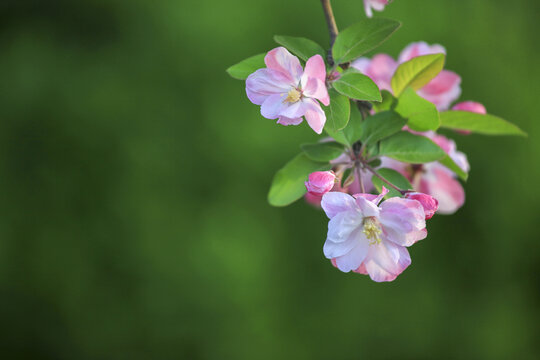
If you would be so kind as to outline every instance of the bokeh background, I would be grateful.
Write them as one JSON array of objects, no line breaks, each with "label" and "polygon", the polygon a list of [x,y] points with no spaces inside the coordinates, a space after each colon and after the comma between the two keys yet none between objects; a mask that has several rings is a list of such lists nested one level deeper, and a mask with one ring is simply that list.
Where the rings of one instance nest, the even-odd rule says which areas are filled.
[{"label": "bokeh background", "polygon": [[[273,34],[306,36],[326,45],[328,38],[319,1],[279,0],[146,1],[142,0],[1,0],[0,13],[0,356],[5,359],[453,359],[534,359],[539,355],[540,321],[540,170],[540,122],[538,118],[539,1],[533,0],[495,0],[455,1],[395,0],[381,16],[402,20],[404,26],[379,49],[396,57],[405,44],[420,40],[443,44],[448,50],[447,67],[463,76],[463,99],[483,102],[490,112],[512,121],[529,133],[529,138],[455,136],[460,149],[467,153],[473,170],[466,186],[468,202],[455,216],[436,216],[429,224],[430,237],[411,249],[413,264],[393,283],[377,284],[360,275],[339,273],[321,254],[327,226],[325,215],[300,201],[287,208],[271,208],[265,198],[273,173],[298,151],[299,143],[317,141],[317,137],[307,126],[283,127],[263,118],[245,96],[243,82],[229,78],[224,69],[244,58],[274,48]],[[340,29],[365,17],[361,0],[333,0]]]}]

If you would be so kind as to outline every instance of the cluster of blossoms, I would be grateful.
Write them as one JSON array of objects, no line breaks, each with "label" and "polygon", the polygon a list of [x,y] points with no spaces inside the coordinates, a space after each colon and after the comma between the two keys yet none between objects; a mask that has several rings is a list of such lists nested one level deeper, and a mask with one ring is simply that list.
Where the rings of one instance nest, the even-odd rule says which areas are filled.
[{"label": "cluster of blossoms", "polygon": [[[470,101],[454,104],[461,94],[461,79],[459,75],[443,68],[446,51],[441,45],[429,45],[424,42],[412,43],[403,50],[396,60],[385,54],[376,54],[371,59],[362,56],[373,48],[371,43],[383,43],[400,25],[393,20],[375,19],[362,21],[345,30],[331,40],[331,50],[327,52],[311,40],[291,37],[275,37],[280,47],[248,59],[227,70],[234,77],[246,80],[246,93],[251,102],[260,106],[261,115],[282,125],[300,125],[304,120],[318,135],[324,131],[328,134],[316,143],[303,145],[302,152],[283,167],[275,176],[269,194],[269,202],[276,206],[285,206],[304,196],[307,202],[323,209],[329,219],[327,238],[323,248],[324,254],[338,270],[369,275],[374,282],[392,281],[410,265],[411,259],[407,248],[427,236],[426,222],[436,214],[453,214],[465,203],[465,192],[458,179],[466,179],[470,168],[466,155],[458,150],[454,141],[436,132],[441,127],[466,136],[472,132],[497,135],[504,134],[524,135],[520,129],[506,121],[488,114],[482,104]],[[388,0],[364,0],[367,16],[372,17],[372,9],[382,11]],[[336,22],[328,21],[331,34],[337,34]],[[329,0],[322,0],[323,6],[328,15]]]}]

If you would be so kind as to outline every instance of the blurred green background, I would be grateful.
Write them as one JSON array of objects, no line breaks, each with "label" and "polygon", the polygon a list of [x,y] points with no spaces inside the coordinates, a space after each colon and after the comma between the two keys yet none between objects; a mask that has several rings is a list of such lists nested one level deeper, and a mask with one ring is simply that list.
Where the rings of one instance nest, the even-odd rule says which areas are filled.
[{"label": "blurred green background", "polygon": [[[259,116],[259,108],[247,101],[243,82],[230,79],[224,70],[241,59],[274,48],[273,34],[306,36],[326,45],[328,38],[319,1],[269,0],[245,1],[42,0],[1,0],[0,7],[0,357],[7,359],[440,359],[532,359],[539,355],[540,315],[540,196],[538,96],[539,92],[538,0],[425,1],[395,0],[381,16],[402,20],[404,26],[378,50],[396,56],[409,42],[422,40],[444,44],[448,51],[447,68],[462,74],[463,100],[479,100],[493,113],[512,121],[529,133],[529,138],[456,136],[458,147],[467,153],[473,170],[466,186],[468,202],[455,216],[436,216],[429,224],[429,237],[411,249],[413,263],[394,283],[378,284],[361,275],[339,273],[321,254],[327,226],[325,215],[300,201],[287,208],[271,208],[265,198],[273,173],[298,151],[299,143],[318,140],[308,126],[283,127]],[[365,17],[361,0],[333,0],[340,29]]]}]

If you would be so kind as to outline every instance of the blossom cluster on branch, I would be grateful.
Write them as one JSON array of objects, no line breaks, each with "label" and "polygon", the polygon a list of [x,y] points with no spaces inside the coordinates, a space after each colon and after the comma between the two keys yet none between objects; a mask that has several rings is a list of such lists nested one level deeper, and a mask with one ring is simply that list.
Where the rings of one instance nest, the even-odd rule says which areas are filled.
[{"label": "blossom cluster on branch", "polygon": [[488,114],[481,103],[470,101],[456,102],[461,94],[461,76],[445,68],[446,50],[442,45],[416,42],[406,46],[396,59],[386,54],[365,55],[387,40],[400,26],[398,21],[372,17],[372,10],[382,11],[388,0],[363,0],[368,17],[338,33],[329,0],[322,0],[331,38],[329,51],[306,37],[274,36],[279,46],[266,53],[253,56],[227,69],[232,77],[246,81],[246,94],[252,103],[260,106],[261,115],[282,125],[299,125],[304,121],[317,134],[327,133],[316,142],[301,145],[301,152],[275,174],[268,196],[269,204],[276,206],[286,206],[303,197],[311,204],[324,210],[329,219],[327,237],[323,247],[324,254],[338,270],[369,275],[374,282],[392,281],[410,265],[411,259],[407,248],[427,237],[426,222],[436,214],[453,214],[465,203],[465,192],[460,180],[466,182],[470,168],[466,154],[457,150],[455,141],[437,131],[446,130],[447,134],[526,135],[518,127],[498,117]]}]

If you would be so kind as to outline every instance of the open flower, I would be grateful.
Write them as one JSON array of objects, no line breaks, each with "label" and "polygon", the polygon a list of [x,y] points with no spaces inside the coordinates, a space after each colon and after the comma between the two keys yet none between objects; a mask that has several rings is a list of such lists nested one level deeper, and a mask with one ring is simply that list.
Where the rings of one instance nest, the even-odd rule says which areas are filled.
[{"label": "open flower", "polygon": [[322,200],[321,205],[326,214],[330,218],[327,238],[323,248],[324,254],[340,270],[344,272],[352,271],[363,274],[369,274],[372,280],[378,282],[394,280],[412,262],[406,248],[427,236],[424,210],[419,201],[401,198],[391,198],[378,205],[388,190],[383,187],[383,192],[377,196],[369,194],[358,194],[354,196],[338,192],[330,192],[324,195]]},{"label": "open flower", "polygon": [[383,11],[385,7],[389,2],[389,0],[364,0],[364,5],[366,14],[369,18],[373,16],[373,10],[379,11]]},{"label": "open flower", "polygon": [[[390,85],[392,77],[399,64],[418,56],[441,53],[446,53],[446,50],[440,45],[436,44],[431,46],[424,42],[417,42],[409,45],[400,53],[397,63],[392,57],[385,54],[377,54],[372,59],[364,58],[359,58],[352,63],[352,66],[371,78],[380,88],[390,91],[392,90]],[[442,70],[438,75],[422,88],[418,92],[419,95],[436,105],[439,110],[447,110],[450,106],[461,94],[461,77],[454,72],[446,70]]]},{"label": "open flower", "polygon": [[304,117],[312,129],[319,135],[322,131],[327,118],[317,99],[328,107],[330,100],[325,83],[326,77],[326,70],[324,61],[320,55],[316,55],[308,59],[304,70],[301,65],[299,59],[291,54],[283,47],[279,47],[270,51],[265,58],[267,68],[259,69],[249,76],[246,81],[246,92],[250,101],[257,105],[261,105],[261,113],[263,117],[270,119],[278,119],[278,123],[284,125],[299,125]]}]

